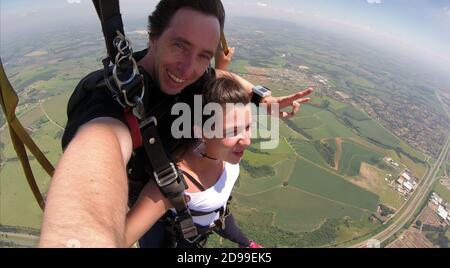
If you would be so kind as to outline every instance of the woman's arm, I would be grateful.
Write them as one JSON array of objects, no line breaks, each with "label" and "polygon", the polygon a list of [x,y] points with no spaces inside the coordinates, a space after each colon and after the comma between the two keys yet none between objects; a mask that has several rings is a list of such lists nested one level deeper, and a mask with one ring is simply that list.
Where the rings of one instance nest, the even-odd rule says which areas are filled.
[{"label": "woman's arm", "polygon": [[153,180],[150,180],[141,193],[137,202],[127,215],[127,219],[125,229],[125,246],[130,247],[148,231],[166,212],[171,206],[170,202],[164,197]]}]

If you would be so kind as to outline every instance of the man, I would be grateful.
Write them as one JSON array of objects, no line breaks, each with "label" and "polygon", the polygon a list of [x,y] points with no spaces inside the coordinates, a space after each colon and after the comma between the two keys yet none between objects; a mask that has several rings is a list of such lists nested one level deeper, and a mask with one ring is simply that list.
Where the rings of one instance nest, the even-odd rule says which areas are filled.
[{"label": "man", "polygon": [[[145,165],[145,159],[139,151],[133,151],[131,135],[123,115],[123,108],[110,97],[105,89],[87,93],[82,102],[68,113],[68,122],[63,141],[64,153],[58,165],[49,190],[42,228],[40,247],[63,247],[70,246],[93,247],[124,247],[124,233],[128,196],[128,177],[141,177],[147,174],[138,166]],[[225,13],[220,0],[162,0],[149,18],[150,26],[150,39],[149,48],[144,56],[136,55],[144,77],[148,78],[146,89],[153,88],[146,93],[144,103],[147,110],[161,103],[162,99],[168,98],[174,102],[181,101],[189,102],[207,80],[212,77],[226,74],[226,72],[208,68],[220,41],[220,34],[224,24]],[[301,103],[309,100],[302,98],[311,93],[310,89],[291,96],[278,98],[268,97],[261,101],[267,103],[279,103],[281,108],[291,106],[294,110],[289,114],[282,112],[281,116],[286,117],[297,112]],[[164,139],[164,146],[170,151],[176,142],[170,135],[170,119],[158,121],[158,130]],[[239,77],[234,76],[250,93],[254,85]],[[159,107],[170,112],[171,106]],[[81,82],[89,83],[89,77]],[[133,183],[129,188],[133,193]]]}]

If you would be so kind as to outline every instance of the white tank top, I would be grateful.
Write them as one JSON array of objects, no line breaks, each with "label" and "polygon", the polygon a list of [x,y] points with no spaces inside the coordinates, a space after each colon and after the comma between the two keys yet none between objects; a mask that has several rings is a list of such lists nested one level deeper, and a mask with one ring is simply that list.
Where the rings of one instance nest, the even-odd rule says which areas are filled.
[{"label": "white tank top", "polygon": [[[213,226],[215,221],[219,218],[220,212],[213,212],[222,207],[225,209],[235,183],[237,181],[239,174],[239,164],[233,165],[229,163],[225,163],[225,167],[223,172],[215,185],[205,191],[196,193],[184,193],[191,198],[187,205],[190,210],[202,212],[211,212],[213,213],[202,216],[193,216],[194,223],[204,227]],[[175,213],[174,209],[170,210]]]}]

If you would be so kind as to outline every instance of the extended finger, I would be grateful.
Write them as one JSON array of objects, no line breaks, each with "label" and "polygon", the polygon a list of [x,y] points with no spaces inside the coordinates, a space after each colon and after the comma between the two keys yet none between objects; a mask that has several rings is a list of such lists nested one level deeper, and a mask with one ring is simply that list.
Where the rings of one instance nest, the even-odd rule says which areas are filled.
[{"label": "extended finger", "polygon": [[297,103],[301,104],[306,103],[311,101],[311,99],[309,98],[304,98],[296,100]]},{"label": "extended finger", "polygon": [[286,112],[280,112],[280,118],[286,119],[289,118],[293,117],[299,111],[300,107],[300,103],[299,103],[296,101],[295,100],[292,104],[292,111],[290,113]]},{"label": "extended finger", "polygon": [[311,94],[313,92],[313,88],[309,88],[305,90],[294,94],[286,97],[282,98],[280,102],[280,105],[284,106],[291,105],[291,103]]},{"label": "extended finger", "polygon": [[293,109],[290,115],[291,117],[295,116],[295,114],[299,111],[300,107],[300,103],[299,103],[296,101],[294,101],[292,105],[293,107]]}]

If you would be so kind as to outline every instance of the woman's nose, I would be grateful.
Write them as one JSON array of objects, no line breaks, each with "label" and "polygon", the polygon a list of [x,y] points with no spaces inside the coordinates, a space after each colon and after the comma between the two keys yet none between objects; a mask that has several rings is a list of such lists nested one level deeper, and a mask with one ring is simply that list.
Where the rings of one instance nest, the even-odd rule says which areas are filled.
[{"label": "woman's nose", "polygon": [[249,133],[248,131],[244,133],[240,141],[241,145],[246,146],[250,146],[251,142],[250,135],[250,131]]}]

